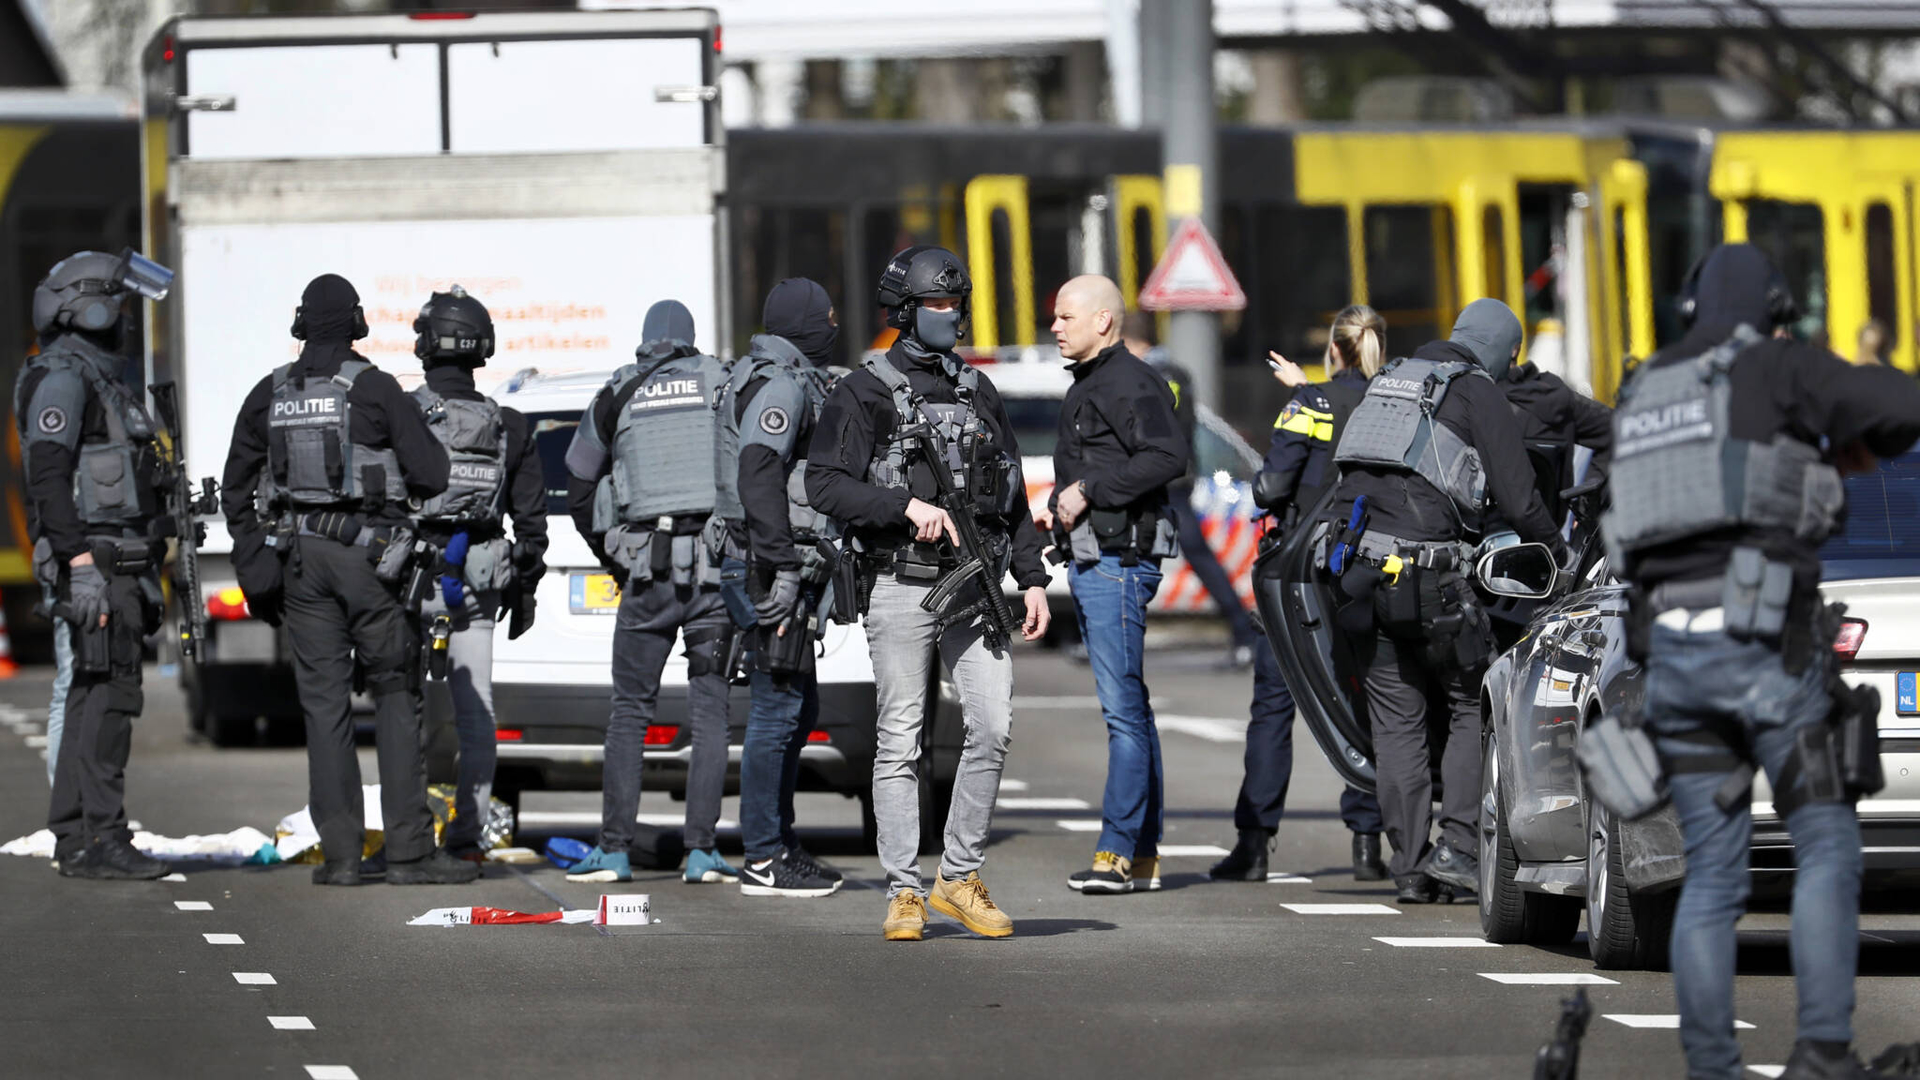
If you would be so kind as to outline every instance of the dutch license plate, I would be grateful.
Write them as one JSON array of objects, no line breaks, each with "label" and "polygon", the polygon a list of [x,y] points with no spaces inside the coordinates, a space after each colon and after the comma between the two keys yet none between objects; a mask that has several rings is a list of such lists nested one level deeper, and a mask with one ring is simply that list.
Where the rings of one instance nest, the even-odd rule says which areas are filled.
[{"label": "dutch license plate", "polygon": [[1915,684],[1920,683],[1920,673],[1912,672],[1899,672],[1896,678],[1896,714],[1901,715],[1920,715],[1920,695]]},{"label": "dutch license plate", "polygon": [[570,610],[576,614],[615,614],[622,597],[619,588],[612,575],[604,573],[575,573],[570,576]]}]

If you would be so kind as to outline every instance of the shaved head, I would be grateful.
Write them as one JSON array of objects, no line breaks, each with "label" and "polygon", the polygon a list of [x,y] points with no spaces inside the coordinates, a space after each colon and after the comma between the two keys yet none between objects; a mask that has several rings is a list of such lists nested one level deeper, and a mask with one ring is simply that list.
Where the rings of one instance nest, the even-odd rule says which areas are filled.
[{"label": "shaved head", "polygon": [[1111,279],[1098,275],[1082,275],[1069,280],[1058,291],[1055,303],[1055,318],[1052,328],[1064,359],[1075,362],[1089,359],[1119,342],[1125,309],[1119,288]]}]

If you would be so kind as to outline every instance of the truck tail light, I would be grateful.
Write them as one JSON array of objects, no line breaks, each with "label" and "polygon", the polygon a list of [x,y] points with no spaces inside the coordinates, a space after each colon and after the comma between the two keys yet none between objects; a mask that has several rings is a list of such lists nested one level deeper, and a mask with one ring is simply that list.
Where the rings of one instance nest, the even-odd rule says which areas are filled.
[{"label": "truck tail light", "polygon": [[643,742],[643,746],[668,746],[677,738],[678,725],[649,724],[646,730]]},{"label": "truck tail light", "polygon": [[474,18],[474,13],[470,12],[444,11],[411,12],[409,18],[419,21],[465,20]]},{"label": "truck tail light", "polygon": [[1869,625],[1865,620],[1853,618],[1844,618],[1833,647],[1835,652],[1842,662],[1851,663],[1855,658],[1863,643]]},{"label": "truck tail light", "polygon": [[807,739],[807,743],[827,743],[831,741],[830,734],[826,731],[817,729],[810,732]]},{"label": "truck tail light", "polygon": [[235,585],[220,589],[206,598],[206,602],[208,617],[213,620],[222,621],[235,621],[250,618],[243,590]]},{"label": "truck tail light", "polygon": [[519,729],[496,728],[496,742],[524,742],[524,731]]}]

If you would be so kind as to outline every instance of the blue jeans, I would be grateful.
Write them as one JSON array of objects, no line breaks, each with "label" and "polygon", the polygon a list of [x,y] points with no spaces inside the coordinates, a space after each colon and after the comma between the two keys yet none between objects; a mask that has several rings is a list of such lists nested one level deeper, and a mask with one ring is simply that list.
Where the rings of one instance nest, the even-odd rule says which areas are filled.
[{"label": "blue jeans", "polygon": [[[65,722],[67,702],[73,678],[74,660],[70,626],[65,620],[56,618],[53,622],[53,640],[56,665],[46,728],[47,738],[47,767],[50,786],[53,781]],[[48,605],[53,604],[53,590],[47,587]]]},{"label": "blue jeans", "polygon": [[1157,560],[1142,559],[1133,567],[1122,566],[1121,556],[1107,554],[1096,564],[1072,566],[1069,577],[1080,631],[1087,648],[1102,711],[1108,730],[1108,773],[1102,803],[1103,827],[1096,850],[1136,859],[1155,856],[1162,835],[1164,787],[1161,747],[1143,672],[1146,609],[1163,577]]},{"label": "blue jeans", "polygon": [[[1670,942],[1683,1041],[1692,1080],[1736,1080],[1742,1076],[1740,1052],[1734,1036],[1735,925],[1749,898],[1750,805],[1723,812],[1713,800],[1725,774],[1678,773],[1669,780],[1685,839],[1687,871]],[[1739,643],[1720,631],[1689,633],[1655,625],[1650,641],[1645,704],[1647,722],[1664,755],[1675,757],[1712,750],[1672,739],[1716,721],[1742,727],[1769,779],[1776,783],[1800,728],[1823,722],[1829,706],[1821,662],[1799,676],[1788,675],[1777,652],[1757,642]],[[1796,870],[1792,903],[1791,956],[1798,992],[1798,1038],[1850,1043],[1858,949],[1858,916],[1862,858],[1860,826],[1851,802],[1801,805],[1785,819],[1795,847]]]},{"label": "blue jeans", "polygon": [[818,680],[812,670],[779,676],[755,670],[751,675],[751,705],[744,740],[740,769],[740,821],[746,857],[753,862],[775,857],[783,847],[791,851],[799,846],[794,827],[794,798],[801,753],[819,718]]}]

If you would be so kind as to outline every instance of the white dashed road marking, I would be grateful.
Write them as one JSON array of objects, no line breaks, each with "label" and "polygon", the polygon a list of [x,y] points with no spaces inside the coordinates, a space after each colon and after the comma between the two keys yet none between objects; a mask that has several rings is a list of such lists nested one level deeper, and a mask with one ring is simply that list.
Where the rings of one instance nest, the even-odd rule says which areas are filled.
[{"label": "white dashed road marking", "polygon": [[1269,872],[1265,883],[1272,884],[1311,884],[1313,879],[1284,872]]},{"label": "white dashed road marking", "polygon": [[1163,731],[1188,735],[1212,742],[1227,744],[1237,744],[1245,741],[1248,721],[1225,718],[1177,715],[1155,715],[1156,726]]},{"label": "white dashed road marking", "polygon": [[269,973],[259,972],[233,972],[232,974],[237,983],[244,985],[278,985],[275,977]]},{"label": "white dashed road marking", "polygon": [[1084,811],[1092,808],[1086,800],[1068,797],[1016,797],[1014,798],[999,798],[996,803],[997,809],[1005,810],[1056,811]]},{"label": "white dashed road marking", "polygon": [[1158,849],[1158,854],[1163,857],[1206,857],[1219,858],[1229,854],[1228,850],[1214,845],[1161,845]]},{"label": "white dashed road marking", "polygon": [[305,1065],[309,1080],[358,1080],[357,1074],[350,1067],[341,1065]]},{"label": "white dashed road marking", "polygon": [[305,1016],[269,1016],[268,1019],[273,1029],[278,1030],[314,1030],[314,1026],[311,1020]]},{"label": "white dashed road marking", "polygon": [[225,933],[204,933],[203,937],[207,943],[219,945],[240,945],[245,943],[239,934]]},{"label": "white dashed road marking", "polygon": [[210,902],[202,901],[183,901],[175,901],[175,907],[181,911],[210,911],[214,908]]},{"label": "white dashed road marking", "polygon": [[1064,819],[1056,821],[1056,825],[1063,830],[1071,832],[1100,832],[1104,825],[1100,819]]},{"label": "white dashed road marking", "polygon": [[24,737],[24,744],[29,748],[39,749],[47,747],[48,743],[48,738],[44,735],[28,735]]},{"label": "white dashed road marking", "polygon": [[1281,904],[1283,908],[1298,914],[1311,915],[1400,915],[1400,910],[1389,905],[1373,903],[1304,903],[1302,904]]},{"label": "white dashed road marking", "polygon": [[[1631,1028],[1675,1030],[1679,1029],[1680,1019],[1679,1014],[1603,1014],[1604,1018]],[[1736,1020],[1735,1025],[1736,1030],[1755,1030],[1754,1024]]]},{"label": "white dashed road marking", "polygon": [[1018,793],[1026,791],[1030,788],[1028,782],[1023,780],[1002,778],[998,787],[1000,792]]},{"label": "white dashed road marking", "polygon": [[1784,1073],[1784,1066],[1780,1065],[1749,1065],[1749,1070],[1762,1077],[1775,1078],[1781,1077]]},{"label": "white dashed road marking", "polygon": [[1498,944],[1475,938],[1459,937],[1377,937],[1373,940],[1395,947],[1412,948],[1500,948]]},{"label": "white dashed road marking", "polygon": [[1588,973],[1537,973],[1527,974],[1505,973],[1481,973],[1481,977],[1506,985],[1529,986],[1606,985],[1618,985],[1617,981]]},{"label": "white dashed road marking", "polygon": [[175,872],[167,875],[159,879],[163,882],[184,883],[187,879],[183,874]]}]

